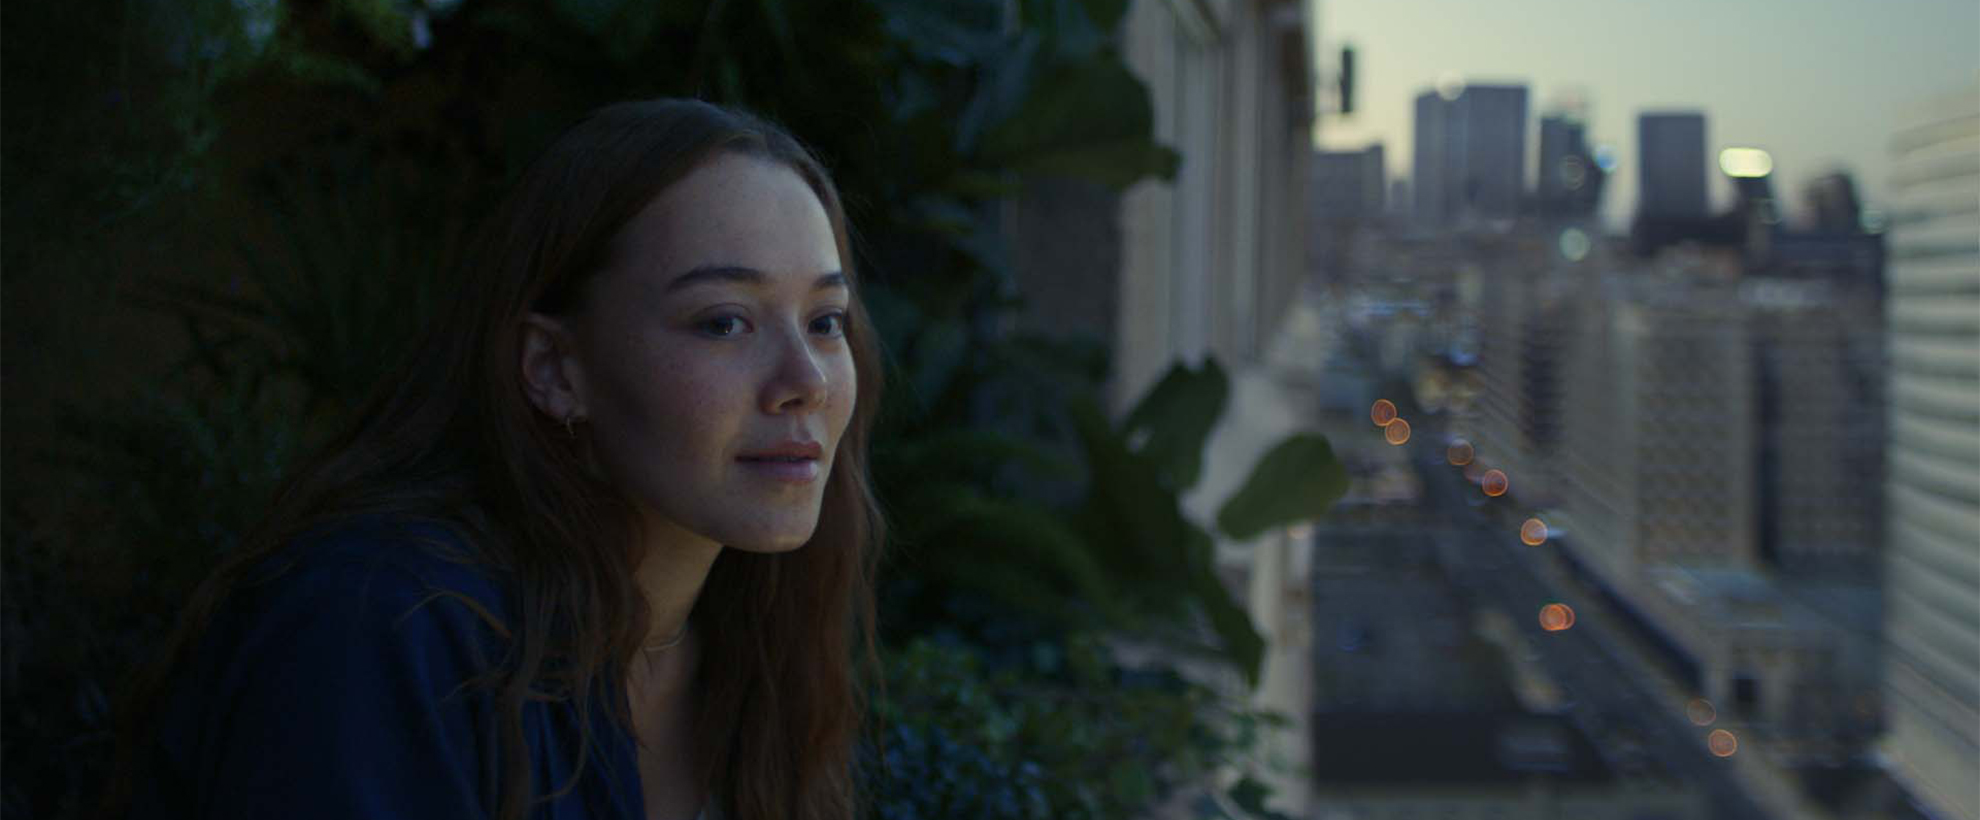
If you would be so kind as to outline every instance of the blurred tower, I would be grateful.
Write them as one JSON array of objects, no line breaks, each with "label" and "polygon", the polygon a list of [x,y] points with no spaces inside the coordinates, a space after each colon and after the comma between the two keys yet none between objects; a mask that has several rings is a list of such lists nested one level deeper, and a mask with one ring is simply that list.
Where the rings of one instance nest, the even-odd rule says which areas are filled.
[{"label": "blurred tower", "polygon": [[1412,190],[1411,213],[1416,223],[1426,226],[1440,226],[1448,220],[1446,185],[1453,162],[1451,155],[1458,153],[1453,130],[1450,125],[1452,102],[1435,90],[1420,92],[1415,101],[1412,166]]},{"label": "blurred tower", "polygon": [[1359,151],[1315,151],[1310,168],[1309,193],[1309,216],[1323,220],[1357,220],[1378,218],[1384,213],[1387,190],[1383,145],[1375,144]]},{"label": "blurred tower", "polygon": [[1909,116],[1891,140],[1895,161],[1887,309],[1889,426],[1886,479],[1886,677],[1887,732],[1882,748],[1892,775],[1936,817],[1980,819],[1980,645],[1980,214],[1975,211],[1980,185],[1980,83],[1927,103]]},{"label": "blurred tower", "polygon": [[1343,274],[1346,256],[1357,232],[1367,224],[1387,219],[1387,191],[1383,145],[1376,144],[1359,151],[1315,151],[1310,161],[1307,191],[1309,228],[1306,241],[1307,273],[1317,275],[1324,281],[1337,281]]},{"label": "blurred tower", "polygon": [[1809,182],[1804,189],[1812,220],[1812,228],[1818,232],[1838,234],[1853,234],[1861,229],[1861,208],[1851,176],[1843,171],[1825,175]]},{"label": "blurred tower", "polygon": [[1599,204],[1606,177],[1586,142],[1584,120],[1570,113],[1559,113],[1542,117],[1540,124],[1539,164],[1535,204],[1539,213],[1550,216],[1569,217],[1591,217]]},{"label": "blurred tower", "polygon": [[1698,567],[1747,569],[1754,566],[1753,381],[1744,313],[1735,285],[1738,258],[1724,252],[1665,252],[1652,269],[1608,277],[1586,289],[1573,347],[1563,366],[1567,411],[1559,461],[1565,507],[1587,563],[1610,585],[1628,591],[1644,566],[1679,562]]},{"label": "blurred tower", "polygon": [[1479,289],[1479,392],[1476,415],[1456,427],[1477,446],[1478,463],[1519,477],[1516,492],[1522,503],[1548,508],[1559,502],[1555,463],[1563,431],[1567,387],[1564,369],[1574,347],[1578,292],[1599,269],[1602,261],[1562,257],[1553,233],[1517,231],[1502,235],[1464,236],[1463,258],[1480,264],[1491,278],[1490,286]]},{"label": "blurred tower", "polygon": [[1432,227],[1459,225],[1478,219],[1510,219],[1518,214],[1525,183],[1525,129],[1528,93],[1525,86],[1495,85],[1470,85],[1454,92],[1430,90],[1417,96],[1414,142],[1415,218],[1421,224]]},{"label": "blurred tower", "polygon": [[1755,376],[1755,452],[1759,556],[1765,564],[1795,573],[1817,572],[1848,578],[1874,578],[1882,510],[1875,489],[1881,480],[1884,428],[1881,343],[1882,319],[1875,302],[1860,298],[1836,281],[1769,276],[1747,278],[1739,287],[1750,335]]},{"label": "blurred tower", "polygon": [[1708,214],[1705,118],[1700,112],[1643,113],[1639,118],[1639,216],[1655,219],[1704,219]]}]

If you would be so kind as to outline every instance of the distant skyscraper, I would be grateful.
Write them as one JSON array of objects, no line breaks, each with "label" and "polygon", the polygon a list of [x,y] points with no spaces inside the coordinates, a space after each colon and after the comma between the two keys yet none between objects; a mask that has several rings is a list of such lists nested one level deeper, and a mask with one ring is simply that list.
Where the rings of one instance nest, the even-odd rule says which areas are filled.
[{"label": "distant skyscraper", "polygon": [[1708,216],[1705,116],[1699,112],[1643,113],[1639,118],[1639,216],[1657,219],[1701,219]]},{"label": "distant skyscraper", "polygon": [[1414,215],[1419,223],[1434,226],[1452,225],[1479,218],[1510,218],[1518,213],[1524,184],[1527,90],[1524,86],[1467,86],[1450,98],[1437,91],[1426,91],[1416,99],[1414,146]]},{"label": "distant skyscraper", "polygon": [[1833,234],[1848,234],[1860,231],[1861,209],[1852,177],[1843,171],[1825,175],[1808,183],[1805,188],[1805,197],[1809,207],[1811,228],[1816,231]]},{"label": "distant skyscraper", "polygon": [[1599,204],[1606,174],[1598,164],[1587,144],[1583,121],[1571,115],[1558,114],[1543,117],[1540,121],[1540,137],[1536,197],[1538,210],[1544,214],[1559,216],[1590,216]]},{"label": "distant skyscraper", "polygon": [[1359,151],[1316,151],[1310,168],[1309,217],[1322,220],[1355,219],[1374,219],[1384,214],[1387,191],[1383,145],[1376,144]]},{"label": "distant skyscraper", "polygon": [[1387,192],[1383,145],[1377,144],[1360,151],[1315,151],[1308,166],[1307,197],[1306,265],[1309,272],[1330,280],[1342,273],[1347,252],[1357,232],[1370,223],[1387,218]]},{"label": "distant skyscraper", "polygon": [[1938,818],[1980,819],[1980,791],[1974,786],[1980,767],[1980,536],[1980,366],[1980,218],[1973,209],[1980,178],[1971,161],[1980,137],[1980,87],[1971,85],[1916,112],[1890,140],[1895,159],[1887,302],[1889,433],[1886,461],[1886,675],[1887,733],[1882,747],[1893,775]]},{"label": "distant skyscraper", "polygon": [[1434,90],[1420,93],[1415,102],[1412,165],[1412,214],[1416,222],[1429,226],[1442,225],[1448,218],[1445,187],[1452,161],[1449,157],[1454,153],[1452,130],[1448,124],[1452,103]]}]

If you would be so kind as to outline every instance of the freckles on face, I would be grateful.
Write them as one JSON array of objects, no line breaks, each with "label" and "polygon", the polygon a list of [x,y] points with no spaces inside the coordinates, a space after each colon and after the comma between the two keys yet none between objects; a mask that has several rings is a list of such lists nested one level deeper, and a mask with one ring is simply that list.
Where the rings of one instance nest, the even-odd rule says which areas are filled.
[{"label": "freckles on face", "polygon": [[782,550],[802,545],[815,530],[834,453],[857,401],[854,366],[843,327],[850,298],[832,225],[817,197],[801,177],[785,166],[726,153],[708,161],[662,193],[625,227],[615,244],[612,264],[599,277],[579,348],[594,449],[602,468],[641,508],[654,532],[752,550]]}]

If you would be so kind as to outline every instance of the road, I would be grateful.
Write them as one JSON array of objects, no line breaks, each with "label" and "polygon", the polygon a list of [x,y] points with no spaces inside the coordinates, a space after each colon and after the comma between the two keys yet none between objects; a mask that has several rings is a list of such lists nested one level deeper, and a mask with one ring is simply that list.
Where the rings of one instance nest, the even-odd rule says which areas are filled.
[{"label": "road", "polygon": [[[1502,509],[1509,498],[1489,499],[1444,461],[1442,450],[1424,446],[1411,460],[1423,481],[1425,500],[1446,519],[1453,542],[1437,545],[1452,582],[1472,587],[1477,601],[1502,603],[1547,672],[1570,693],[1569,707],[1579,725],[1597,742],[1613,768],[1626,775],[1655,775],[1659,770],[1705,794],[1716,820],[1790,820],[1799,801],[1775,788],[1767,788],[1771,812],[1757,802],[1736,770],[1740,762],[1713,756],[1704,741],[1707,731],[1688,722],[1679,688],[1663,671],[1646,663],[1617,628],[1599,597],[1579,588],[1550,563],[1549,546],[1534,549],[1520,542],[1517,523],[1525,517]],[[1576,615],[1572,628],[1556,632],[1542,631],[1537,617],[1541,607],[1550,602],[1566,603]],[[1426,443],[1442,440],[1425,429],[1418,440]]]}]

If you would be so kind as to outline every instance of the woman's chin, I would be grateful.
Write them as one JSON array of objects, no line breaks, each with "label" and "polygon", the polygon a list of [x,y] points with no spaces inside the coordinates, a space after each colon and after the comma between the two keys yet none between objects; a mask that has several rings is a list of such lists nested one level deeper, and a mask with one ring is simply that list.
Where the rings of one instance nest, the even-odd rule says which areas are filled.
[{"label": "woman's chin", "polygon": [[774,554],[794,551],[808,543],[812,536],[811,530],[800,534],[778,535],[756,535],[724,541],[724,547],[745,552],[764,554]]}]

